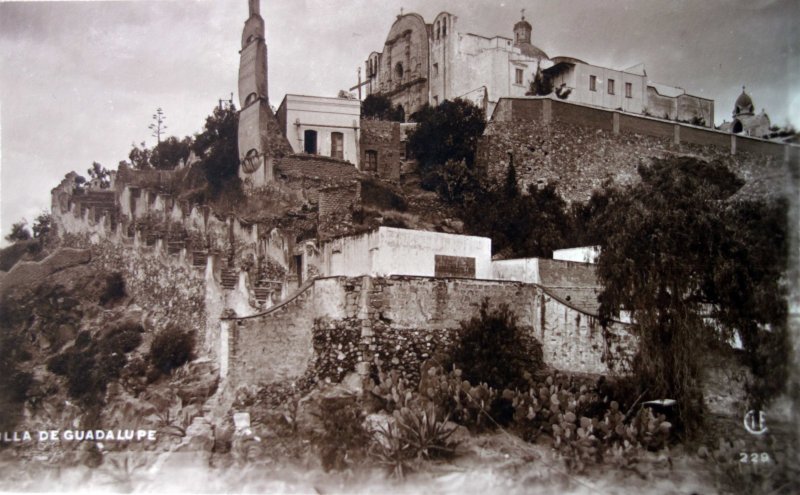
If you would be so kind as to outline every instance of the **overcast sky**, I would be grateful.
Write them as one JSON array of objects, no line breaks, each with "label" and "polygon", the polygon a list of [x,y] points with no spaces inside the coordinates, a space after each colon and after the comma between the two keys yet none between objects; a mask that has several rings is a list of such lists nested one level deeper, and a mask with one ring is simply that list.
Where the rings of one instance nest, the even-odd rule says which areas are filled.
[{"label": "overcast sky", "polygon": [[[241,29],[247,16],[247,0],[144,0],[111,2],[0,2],[0,231],[5,237],[12,223],[23,217],[30,221],[50,204],[49,191],[72,169],[83,175],[94,160],[112,169],[129,154],[132,142],[155,143],[147,127],[157,106],[167,115],[168,135],[186,136],[199,132],[218,99],[236,92]],[[339,90],[355,85],[357,69],[372,50],[380,51],[391,24],[400,10],[419,13],[429,22],[443,9],[457,16],[459,30],[489,36],[510,35],[523,7],[533,27],[533,43],[552,56],[572,56],[593,64],[620,69],[644,62],[650,80],[685,88],[690,93],[714,99],[716,124],[729,117],[735,100],[744,84],[759,111],[764,107],[774,123],[800,125],[800,3],[795,0],[705,0],[701,1],[631,0],[534,0],[261,0],[269,54],[269,91],[271,103],[277,107],[286,93],[335,96]]]}]

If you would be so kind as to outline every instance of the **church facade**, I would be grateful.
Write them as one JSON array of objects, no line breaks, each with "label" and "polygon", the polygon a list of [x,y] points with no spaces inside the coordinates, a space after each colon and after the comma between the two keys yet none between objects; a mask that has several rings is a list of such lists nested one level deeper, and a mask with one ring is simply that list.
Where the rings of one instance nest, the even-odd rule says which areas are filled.
[{"label": "church facade", "polygon": [[714,100],[688,94],[683,88],[649,82],[643,64],[620,70],[593,65],[572,57],[550,56],[532,43],[533,26],[523,17],[513,25],[512,37],[498,36],[489,37],[459,31],[458,16],[442,11],[429,25],[418,13],[399,15],[390,29],[382,52],[372,52],[365,61],[367,94],[381,94],[389,97],[394,105],[401,105],[407,118],[427,103],[434,106],[446,100],[467,99],[484,109],[487,116],[491,115],[500,98],[532,95],[531,85],[539,71],[553,83],[552,95],[566,101],[596,106],[607,109],[646,115],[707,127],[714,126]]}]

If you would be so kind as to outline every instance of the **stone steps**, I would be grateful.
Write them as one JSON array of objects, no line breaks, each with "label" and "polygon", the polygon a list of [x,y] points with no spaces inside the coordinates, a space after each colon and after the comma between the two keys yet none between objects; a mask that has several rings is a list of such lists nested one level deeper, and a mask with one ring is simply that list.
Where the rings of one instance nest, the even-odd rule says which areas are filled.
[{"label": "stone steps", "polygon": [[231,268],[224,268],[221,272],[221,284],[224,289],[234,289],[238,282],[238,274],[236,270]]},{"label": "stone steps", "polygon": [[192,265],[196,268],[200,268],[205,269],[207,263],[208,253],[201,251],[192,251]]}]

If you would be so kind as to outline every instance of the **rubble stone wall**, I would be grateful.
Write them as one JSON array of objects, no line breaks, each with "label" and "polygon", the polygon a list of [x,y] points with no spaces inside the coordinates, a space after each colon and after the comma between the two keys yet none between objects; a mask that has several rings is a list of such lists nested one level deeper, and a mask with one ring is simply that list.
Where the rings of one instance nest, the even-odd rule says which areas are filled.
[{"label": "rubble stone wall", "polygon": [[684,155],[694,156],[704,160],[718,160],[746,181],[768,178],[776,187],[787,182],[790,165],[800,160],[800,147],[729,134],[709,129],[547,99],[502,99],[478,145],[477,164],[488,181],[500,182],[505,178],[509,164],[513,161],[520,187],[525,191],[529,186],[540,187],[552,183],[567,202],[586,200],[607,181],[625,188],[638,182],[637,167],[656,159]]},{"label": "rubble stone wall", "polygon": [[229,329],[228,356],[229,376],[232,384],[273,382],[287,379],[340,381],[347,373],[357,371],[365,376],[381,369],[385,371],[396,369],[413,382],[417,382],[421,363],[436,353],[448,351],[457,340],[460,323],[476,315],[484,299],[488,299],[491,308],[506,302],[516,315],[518,324],[529,338],[538,340],[542,345],[545,362],[552,367],[566,371],[595,374],[624,374],[635,347],[635,339],[625,324],[615,323],[608,328],[602,328],[595,316],[574,308],[537,285],[520,283],[465,279],[397,276],[393,277],[335,277],[316,279],[293,300],[254,317],[225,320]]}]

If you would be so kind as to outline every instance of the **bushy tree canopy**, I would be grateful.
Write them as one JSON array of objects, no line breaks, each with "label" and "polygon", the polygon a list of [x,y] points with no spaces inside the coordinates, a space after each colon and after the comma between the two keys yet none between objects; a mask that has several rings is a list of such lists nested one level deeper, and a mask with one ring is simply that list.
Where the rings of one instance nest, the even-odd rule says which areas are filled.
[{"label": "bushy tree canopy", "polygon": [[30,239],[31,235],[30,231],[27,226],[27,222],[24,218],[12,225],[11,232],[5,236],[5,239],[10,242],[24,241]]},{"label": "bushy tree canopy", "polygon": [[171,136],[158,143],[154,148],[150,157],[150,163],[154,168],[164,170],[170,170],[175,168],[181,160],[185,160],[189,157],[192,140],[189,136],[179,140],[176,136]]},{"label": "bushy tree canopy", "polygon": [[196,136],[192,149],[200,158],[200,165],[208,182],[212,196],[216,196],[233,183],[238,183],[238,168],[239,164],[237,134],[238,126],[238,113],[232,105],[225,108],[216,107],[212,115],[206,119],[204,131]]},{"label": "bushy tree canopy", "polygon": [[[770,371],[771,390],[762,388],[753,397],[757,402],[780,389],[786,377],[780,368],[764,368],[765,349],[770,349],[770,363],[786,362],[786,290],[782,275],[786,267],[786,204],[738,203],[730,199],[743,182],[719,163],[708,164],[688,157],[656,161],[651,166],[639,168],[641,183],[629,190],[615,195],[603,214],[601,224],[607,227],[597,270],[604,288],[600,297],[602,318],[612,318],[621,308],[632,312],[640,338],[640,347],[634,372],[650,397],[678,399],[682,418],[688,427],[700,416],[702,401],[698,380],[703,349],[715,343],[728,340],[735,330],[741,336],[753,370],[762,382]],[[709,318],[715,319],[716,325],[709,324]]]},{"label": "bushy tree canopy", "polygon": [[361,102],[361,116],[366,119],[381,120],[403,122],[405,119],[404,111],[399,105],[394,106],[389,98],[380,94],[370,94]]},{"label": "bushy tree canopy", "polygon": [[[466,100],[457,99],[453,101],[447,100],[435,107],[426,105],[412,116],[412,120],[418,123],[417,127],[411,132],[408,138],[409,148],[413,156],[418,160],[423,187],[432,190],[438,190],[446,185],[444,167],[449,162],[456,164],[460,163],[474,176],[474,165],[477,143],[485,128],[486,124],[483,110]],[[450,169],[449,175],[454,175],[454,170]]]}]

